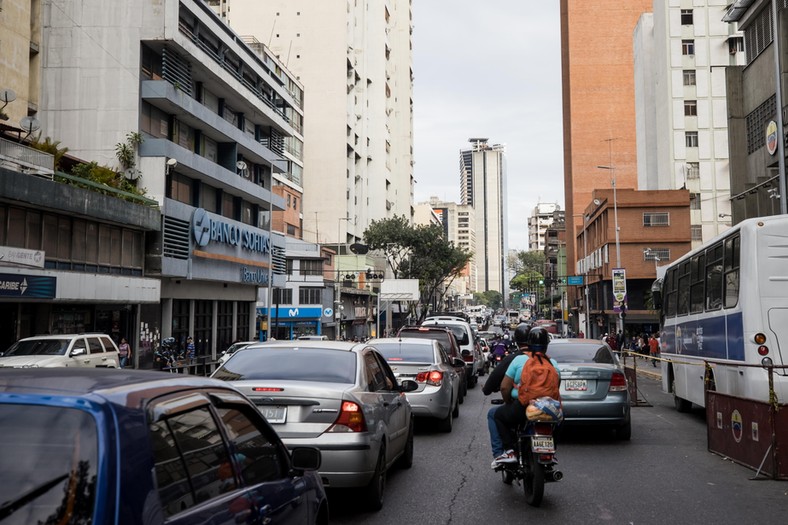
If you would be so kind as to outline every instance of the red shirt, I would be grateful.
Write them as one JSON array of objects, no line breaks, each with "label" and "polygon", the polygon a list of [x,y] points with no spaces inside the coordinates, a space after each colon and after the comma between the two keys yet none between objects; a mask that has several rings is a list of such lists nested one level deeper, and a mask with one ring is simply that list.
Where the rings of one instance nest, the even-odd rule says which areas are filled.
[{"label": "red shirt", "polygon": [[658,352],[659,348],[659,344],[656,338],[653,337],[649,339],[649,343],[650,353],[656,355]]}]

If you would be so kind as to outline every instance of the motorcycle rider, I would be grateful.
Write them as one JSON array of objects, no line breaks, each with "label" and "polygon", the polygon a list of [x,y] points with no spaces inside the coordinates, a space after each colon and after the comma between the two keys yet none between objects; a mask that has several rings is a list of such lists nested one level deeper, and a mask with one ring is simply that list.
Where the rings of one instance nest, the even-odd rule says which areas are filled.
[{"label": "motorcycle rider", "polygon": [[[528,350],[527,341],[531,328],[527,323],[521,323],[516,328],[514,332],[514,341],[517,346],[517,350],[512,352],[501,361],[493,370],[485,382],[482,390],[485,396],[495,392],[501,391],[501,385],[507,370],[512,361],[518,356],[525,355]],[[494,418],[497,410],[504,408],[504,405],[497,405],[490,408],[487,415],[488,428],[490,436],[491,447],[494,460],[492,467],[497,466],[495,459],[503,455],[505,450]]]},{"label": "motorcycle rider", "polygon": [[[508,367],[501,383],[500,389],[505,402],[494,414],[494,422],[501,440],[504,452],[497,456],[492,465],[493,469],[504,463],[513,463],[517,462],[514,449],[516,439],[513,430],[526,421],[526,407],[522,405],[518,399],[517,388],[519,384],[523,367],[528,359],[533,357],[535,352],[545,353],[549,344],[549,335],[545,328],[535,327],[529,331],[526,342],[527,348],[525,353],[516,356]],[[560,369],[556,360],[550,359],[550,361],[557,371],[560,383]],[[556,389],[560,385],[555,385]]]}]

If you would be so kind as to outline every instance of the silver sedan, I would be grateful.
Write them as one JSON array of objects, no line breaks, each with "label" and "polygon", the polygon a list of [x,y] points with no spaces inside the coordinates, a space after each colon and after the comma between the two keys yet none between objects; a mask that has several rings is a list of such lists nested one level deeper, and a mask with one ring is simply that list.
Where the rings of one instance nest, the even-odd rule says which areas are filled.
[{"label": "silver sedan", "polygon": [[384,358],[370,345],[327,341],[276,341],[251,345],[234,353],[211,377],[231,382],[254,402],[288,447],[313,446],[322,451],[322,464],[319,471],[325,487],[354,487],[363,489],[363,499],[373,511],[382,508],[386,471],[397,462],[409,469],[413,460],[413,424],[411,407],[404,393],[417,389],[417,383],[406,379],[399,383]]},{"label": "silver sedan", "polygon": [[418,385],[417,389],[406,394],[416,417],[437,418],[441,431],[452,432],[453,418],[459,416],[459,397],[460,378],[454,367],[463,366],[464,362],[458,359],[459,363],[453,363],[440,344],[435,340],[416,338],[383,338],[369,340],[367,344],[375,347],[387,361],[398,380],[407,379],[415,380]]}]

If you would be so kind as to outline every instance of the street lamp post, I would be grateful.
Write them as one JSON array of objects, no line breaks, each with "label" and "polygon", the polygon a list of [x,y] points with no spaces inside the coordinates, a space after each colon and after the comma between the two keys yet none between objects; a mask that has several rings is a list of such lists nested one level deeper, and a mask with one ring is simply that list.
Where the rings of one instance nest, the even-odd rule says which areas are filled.
[{"label": "street lamp post", "polygon": [[335,340],[340,340],[341,332],[342,306],[340,292],[340,281],[339,258],[341,243],[341,221],[351,221],[351,217],[340,217],[338,221],[337,249],[336,251],[334,269],[336,273],[334,295],[335,335]]},{"label": "street lamp post", "polygon": [[[612,164],[607,166],[597,166],[598,169],[605,169],[611,171],[611,183],[613,190],[614,212],[615,243],[616,249],[616,268],[622,268],[621,263],[620,243],[619,234],[619,230],[617,210],[617,195],[616,184],[615,169]],[[619,324],[620,317],[616,321],[617,330],[621,329],[623,323]],[[623,312],[625,307],[623,300],[621,306]]]}]

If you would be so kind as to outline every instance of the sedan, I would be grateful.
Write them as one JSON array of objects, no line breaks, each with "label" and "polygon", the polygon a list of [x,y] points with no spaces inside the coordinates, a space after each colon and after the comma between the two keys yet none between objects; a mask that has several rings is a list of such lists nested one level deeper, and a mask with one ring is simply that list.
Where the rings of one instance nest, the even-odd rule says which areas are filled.
[{"label": "sedan", "polygon": [[460,377],[455,370],[454,366],[464,366],[464,361],[457,359],[458,363],[452,363],[442,346],[435,340],[415,338],[387,338],[383,339],[372,339],[366,343],[378,350],[387,361],[398,380],[407,379],[415,380],[419,389],[406,394],[415,416],[438,419],[440,429],[444,432],[452,432],[453,418],[459,416],[459,405]]},{"label": "sedan", "polygon": [[324,485],[331,488],[353,487],[363,489],[363,499],[373,511],[382,508],[386,473],[396,462],[408,469],[413,462],[413,426],[412,409],[404,393],[419,388],[415,381],[405,380],[399,383],[386,361],[375,348],[368,345],[328,341],[276,341],[252,345],[238,351],[211,376],[229,382],[251,398],[289,447],[314,446],[322,451],[322,465],[320,472]]},{"label": "sedan", "polygon": [[220,365],[229,359],[230,356],[238,350],[246,347],[252,344],[258,343],[260,341],[242,341],[240,342],[235,342],[222,353],[218,360],[218,364]]},{"label": "sedan", "polygon": [[209,523],[216,524],[325,524],[328,520],[328,503],[317,471],[320,465],[320,451],[312,447],[289,450],[251,402],[225,382],[150,371],[58,368],[18,370],[0,369],[0,438],[4,452],[0,456],[0,521],[5,525],[40,523],[89,523],[98,525],[126,523],[165,524]]},{"label": "sedan", "polygon": [[566,424],[598,424],[612,426],[620,439],[627,440],[631,438],[630,395],[624,370],[618,359],[606,343],[591,339],[552,339],[548,347],[547,355],[555,360],[559,365],[561,376],[561,386],[560,391]]}]

